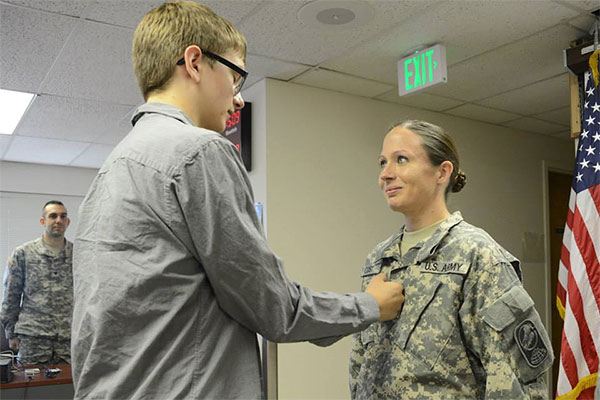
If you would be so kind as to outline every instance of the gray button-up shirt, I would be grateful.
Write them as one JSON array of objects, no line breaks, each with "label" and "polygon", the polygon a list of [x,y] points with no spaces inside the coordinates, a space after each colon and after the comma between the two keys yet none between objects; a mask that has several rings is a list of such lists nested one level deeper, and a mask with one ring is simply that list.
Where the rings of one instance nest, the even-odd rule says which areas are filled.
[{"label": "gray button-up shirt", "polygon": [[256,331],[271,341],[284,342],[310,340],[320,344],[332,344],[339,336],[362,330],[380,317],[374,297],[363,293],[341,295],[313,291],[289,280],[282,267],[282,263],[269,248],[256,215],[251,187],[240,156],[234,146],[219,134],[196,127],[180,109],[164,104],[150,103],[140,107],[133,118],[134,128],[112,153],[101,168],[81,206],[74,252],[74,306],[72,342],[73,375],[77,398],[161,399],[174,398],[259,398],[261,391]]}]

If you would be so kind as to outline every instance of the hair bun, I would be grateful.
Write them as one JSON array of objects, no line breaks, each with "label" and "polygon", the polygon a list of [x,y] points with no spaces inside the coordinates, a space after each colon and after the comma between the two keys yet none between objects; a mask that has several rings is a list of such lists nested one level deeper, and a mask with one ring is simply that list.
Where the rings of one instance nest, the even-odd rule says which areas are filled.
[{"label": "hair bun", "polygon": [[456,175],[452,186],[451,191],[455,193],[459,192],[462,190],[466,183],[466,176],[462,170],[459,170]]}]

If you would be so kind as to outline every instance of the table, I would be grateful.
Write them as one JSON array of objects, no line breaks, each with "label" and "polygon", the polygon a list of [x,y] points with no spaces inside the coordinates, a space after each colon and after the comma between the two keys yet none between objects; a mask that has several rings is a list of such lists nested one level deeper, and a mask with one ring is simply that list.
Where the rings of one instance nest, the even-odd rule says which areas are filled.
[{"label": "table", "polygon": [[[24,374],[22,369],[15,373],[12,381],[8,383],[0,383],[0,397],[2,400],[7,399],[73,399],[74,395],[71,372],[71,365],[65,364],[60,365],[30,366],[26,368],[40,368],[40,373],[34,375],[30,378]],[[45,376],[45,370],[51,368],[60,368],[62,371],[53,378],[49,378]]]}]

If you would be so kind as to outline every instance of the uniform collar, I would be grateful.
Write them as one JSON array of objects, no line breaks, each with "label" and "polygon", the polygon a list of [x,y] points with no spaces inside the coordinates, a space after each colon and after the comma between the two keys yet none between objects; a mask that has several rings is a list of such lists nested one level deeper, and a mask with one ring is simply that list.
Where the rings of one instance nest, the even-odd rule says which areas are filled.
[{"label": "uniform collar", "polygon": [[438,228],[428,240],[422,243],[416,245],[403,256],[400,255],[399,248],[404,232],[405,226],[401,227],[400,231],[393,235],[382,247],[380,253],[376,256],[376,260],[380,260],[386,258],[392,258],[399,262],[401,258],[408,264],[415,264],[424,260],[431,256],[435,251],[444,237],[448,234],[451,229],[464,220],[460,212],[456,211],[443,221]]},{"label": "uniform collar", "polygon": [[[53,258],[55,257],[51,250],[46,246],[44,242],[42,237],[41,237],[35,241],[35,244],[36,250],[39,254],[43,254]],[[59,254],[59,258],[63,253],[64,252],[66,256],[67,255],[72,251],[72,243],[70,242],[65,238],[64,237],[65,243],[65,244],[63,248]]]},{"label": "uniform collar", "polygon": [[163,103],[151,102],[153,103],[146,103],[138,107],[134,113],[132,117],[132,125],[134,125],[146,114],[158,114],[166,116],[172,118],[176,119],[185,124],[195,126],[191,119],[180,109],[172,105]]}]

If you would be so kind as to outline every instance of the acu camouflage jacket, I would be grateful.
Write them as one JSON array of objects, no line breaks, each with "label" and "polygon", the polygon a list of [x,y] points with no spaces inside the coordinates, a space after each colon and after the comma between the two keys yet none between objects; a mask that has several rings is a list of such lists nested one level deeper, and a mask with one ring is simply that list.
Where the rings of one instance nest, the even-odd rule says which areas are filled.
[{"label": "acu camouflage jacket", "polygon": [[550,341],[532,300],[521,284],[520,262],[494,241],[486,232],[463,221],[462,216],[457,212],[446,219],[431,237],[400,256],[399,249],[403,230],[378,245],[369,255],[362,272],[364,289],[374,275],[384,271],[389,279],[403,283],[405,290],[405,302],[399,318],[393,321],[373,324],[364,331],[355,335],[350,361],[350,390],[353,399],[453,399],[476,398],[506,399],[547,398],[543,374],[552,364],[553,356]]},{"label": "acu camouflage jacket", "polygon": [[4,289],[0,319],[5,328],[7,335],[11,338],[19,334],[40,337],[56,338],[62,340],[70,340],[73,297],[72,262],[72,243],[65,239],[65,246],[56,258],[40,238],[17,247],[9,259],[4,279]]}]

